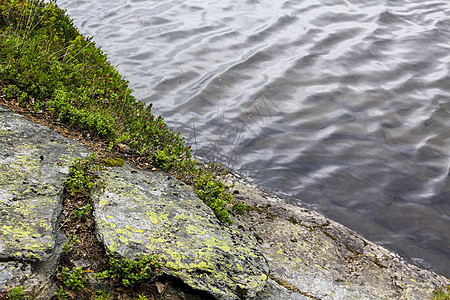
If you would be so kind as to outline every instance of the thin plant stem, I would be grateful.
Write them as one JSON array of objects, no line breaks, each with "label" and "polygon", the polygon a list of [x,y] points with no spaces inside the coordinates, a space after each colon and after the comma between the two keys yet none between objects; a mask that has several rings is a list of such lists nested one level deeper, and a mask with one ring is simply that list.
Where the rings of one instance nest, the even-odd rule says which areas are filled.
[{"label": "thin plant stem", "polygon": [[192,117],[193,129],[194,139],[195,145],[196,151],[195,149],[195,153],[196,155],[198,150],[197,145],[196,132],[195,123],[195,119],[196,118]]},{"label": "thin plant stem", "polygon": [[[236,150],[242,137],[244,136],[250,119],[252,115],[251,112],[253,110],[257,107],[259,98],[258,100],[257,98],[253,103],[250,109],[246,119],[243,126],[241,128],[232,149],[229,160],[227,165],[227,169],[230,169],[230,165],[231,165],[231,169],[233,169],[236,163],[238,155],[239,155]],[[233,154],[234,156],[234,161],[233,158]],[[231,162],[233,162],[232,166]]]},{"label": "thin plant stem", "polygon": [[220,113],[220,109],[221,91],[221,83],[222,79],[220,75],[218,78],[218,93],[217,106],[217,110],[216,114],[217,116],[217,120],[219,120],[219,124],[218,129],[216,132],[215,142],[214,145],[214,149],[213,154],[212,161],[215,161],[216,159],[216,155],[218,158],[219,147],[218,142],[219,138],[221,135]]},{"label": "thin plant stem", "polygon": [[88,42],[90,43],[88,43],[80,50],[73,56],[71,56],[73,57],[65,62],[67,63],[69,62],[73,59],[86,48],[93,43],[90,41]]}]

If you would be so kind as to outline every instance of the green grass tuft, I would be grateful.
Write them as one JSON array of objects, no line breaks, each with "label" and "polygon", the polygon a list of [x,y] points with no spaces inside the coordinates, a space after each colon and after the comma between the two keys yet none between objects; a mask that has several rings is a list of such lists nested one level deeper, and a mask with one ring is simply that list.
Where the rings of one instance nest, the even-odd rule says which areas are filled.
[{"label": "green grass tuft", "polygon": [[433,296],[433,300],[450,300],[450,285],[445,286],[447,287],[442,287],[442,288],[436,291],[434,291]]}]

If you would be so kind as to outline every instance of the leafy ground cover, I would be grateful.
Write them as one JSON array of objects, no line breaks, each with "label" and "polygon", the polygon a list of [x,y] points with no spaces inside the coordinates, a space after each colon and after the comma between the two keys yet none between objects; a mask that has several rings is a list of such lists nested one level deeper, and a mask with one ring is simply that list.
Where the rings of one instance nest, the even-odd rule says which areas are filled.
[{"label": "leafy ground cover", "polygon": [[439,290],[435,291],[433,296],[433,300],[450,300],[450,284],[449,286],[443,287]]}]

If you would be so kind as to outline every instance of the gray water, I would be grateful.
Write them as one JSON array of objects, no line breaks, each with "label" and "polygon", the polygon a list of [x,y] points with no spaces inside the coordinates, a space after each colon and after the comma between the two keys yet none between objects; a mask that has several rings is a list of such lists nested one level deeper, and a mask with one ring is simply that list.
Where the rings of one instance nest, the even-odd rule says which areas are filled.
[{"label": "gray water", "polygon": [[154,105],[154,112],[165,117],[166,122],[175,130],[180,130],[201,157],[219,160],[262,185],[320,212],[420,265],[450,276],[450,76],[450,0],[294,0],[290,1],[248,0],[244,1],[180,0],[58,0],[58,4],[69,12],[82,33],[93,37],[121,73],[129,80],[137,98]]}]

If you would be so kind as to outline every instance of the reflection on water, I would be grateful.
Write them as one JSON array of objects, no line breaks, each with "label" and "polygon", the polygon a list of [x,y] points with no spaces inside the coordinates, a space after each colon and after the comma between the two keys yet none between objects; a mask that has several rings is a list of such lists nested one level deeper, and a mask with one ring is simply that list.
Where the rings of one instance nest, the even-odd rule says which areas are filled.
[{"label": "reflection on water", "polygon": [[201,156],[211,159],[217,155],[222,161],[266,186],[312,206],[332,218],[361,233],[366,237],[441,273],[450,275],[450,186],[449,182],[450,154],[450,2],[443,0],[328,0],[280,1],[258,0],[239,1],[151,0],[77,0],[61,0],[57,3],[68,11],[82,32],[93,36],[122,74],[129,79],[137,97],[145,102],[153,102],[157,114],[163,115],[170,126],[184,134]]}]

